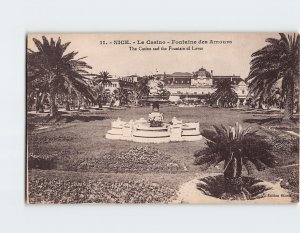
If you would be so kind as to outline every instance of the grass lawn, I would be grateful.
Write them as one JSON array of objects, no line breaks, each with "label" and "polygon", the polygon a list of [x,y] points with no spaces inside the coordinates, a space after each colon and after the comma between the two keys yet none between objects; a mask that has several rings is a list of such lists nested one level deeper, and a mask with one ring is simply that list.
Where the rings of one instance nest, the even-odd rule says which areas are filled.
[{"label": "grass lawn", "polygon": [[[126,121],[142,118],[147,119],[151,107],[141,107],[122,110],[98,110],[94,109],[84,112],[63,112],[58,119],[49,119],[47,114],[36,114],[28,113],[27,121],[28,135],[28,155],[37,157],[54,158],[55,164],[49,169],[29,169],[29,199],[31,203],[38,203],[42,202],[53,203],[60,202],[64,203],[75,202],[125,202],[132,203],[141,202],[154,203],[167,202],[173,198],[180,185],[202,174],[213,172],[222,172],[222,168],[212,168],[205,170],[201,167],[193,165],[193,152],[205,146],[205,140],[194,142],[185,142],[150,144],[105,139],[105,133],[111,128],[111,121],[119,117]],[[256,173],[257,177],[263,178],[271,182],[276,182],[280,179],[288,180],[291,173],[297,171],[299,162],[298,153],[298,136],[286,133],[286,129],[274,127],[271,122],[275,118],[270,114],[261,114],[257,115],[250,112],[207,107],[187,108],[181,108],[174,106],[161,106],[160,111],[164,113],[165,122],[169,122],[174,116],[185,122],[200,122],[200,129],[210,128],[215,124],[233,125],[236,121],[246,127],[250,126],[255,127],[274,144],[274,152],[279,162],[279,167],[272,169],[268,169],[261,173]],[[136,154],[144,146],[149,146],[149,150],[158,155],[140,160]],[[116,165],[109,163],[107,158],[116,155]],[[291,131],[299,133],[297,126]],[[65,190],[67,185],[75,187]],[[130,160],[126,163],[124,156]],[[46,188],[48,195],[43,193]],[[104,193],[101,190],[111,190]],[[64,200],[60,199],[60,195],[64,197]],[[124,183],[129,185],[124,188]],[[63,195],[57,194],[64,191]],[[280,172],[281,168],[285,172]],[[69,200],[66,196],[70,196]]]}]

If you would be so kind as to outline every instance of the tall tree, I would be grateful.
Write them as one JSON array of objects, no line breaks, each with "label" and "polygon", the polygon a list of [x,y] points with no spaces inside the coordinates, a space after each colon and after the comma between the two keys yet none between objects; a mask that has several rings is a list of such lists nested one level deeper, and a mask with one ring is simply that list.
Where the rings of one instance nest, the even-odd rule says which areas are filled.
[{"label": "tall tree", "polygon": [[269,107],[273,106],[277,107],[282,108],[282,107],[284,103],[284,96],[282,92],[281,88],[275,87],[270,90],[270,95],[269,95],[264,99],[264,103],[266,103]]},{"label": "tall tree", "polygon": [[43,85],[46,85],[49,93],[50,111],[50,116],[55,116],[57,113],[56,96],[60,87],[65,84],[71,86],[78,94],[91,101],[94,101],[92,93],[85,79],[86,69],[92,69],[87,63],[83,61],[84,57],[77,59],[74,57],[79,53],[73,51],[69,53],[64,53],[71,42],[69,42],[62,44],[60,38],[55,42],[52,37],[49,42],[45,36],[43,36],[41,41],[35,38],[32,38],[38,51],[34,51],[30,49],[27,50],[27,83],[35,82],[38,80],[42,80]]},{"label": "tall tree", "polygon": [[33,104],[34,102],[36,112],[43,112],[44,110],[43,104],[48,91],[48,87],[46,84],[45,79],[42,78],[40,79],[37,78],[30,82],[27,82],[27,97],[28,107],[31,107]]},{"label": "tall tree", "polygon": [[236,103],[238,99],[238,96],[234,89],[234,88],[230,80],[226,80],[226,79],[219,82],[215,85],[216,90],[211,95],[210,99],[213,103],[217,104],[216,103],[220,104],[221,107],[229,107]]},{"label": "tall tree", "polygon": [[108,73],[110,72],[105,71],[102,71],[100,72],[99,73],[99,74],[94,76],[93,81],[97,84],[105,85],[107,84],[111,84],[110,78],[111,80],[112,76]]},{"label": "tall tree", "polygon": [[299,83],[299,45],[300,41],[299,34],[287,35],[283,33],[280,33],[280,39],[270,38],[266,39],[267,45],[252,54],[253,58],[250,63],[250,73],[246,79],[249,83],[250,92],[254,93],[255,96],[263,96],[264,98],[269,95],[273,87],[278,81],[282,81],[282,90],[284,97],[284,120],[291,120],[293,115],[294,96],[295,86],[298,81]]},{"label": "tall tree", "polygon": [[145,77],[140,77],[137,82],[136,84],[135,82],[133,93],[134,91],[135,100],[135,104],[137,105],[139,100],[143,99],[141,98],[147,96],[148,96],[150,92],[149,81],[150,77],[148,76],[143,76]]},{"label": "tall tree", "polygon": [[130,91],[125,87],[123,82],[120,82],[120,87],[115,90],[114,93],[115,99],[120,101],[120,105],[127,105],[130,101]]},{"label": "tall tree", "polygon": [[92,81],[93,81],[95,96],[96,94],[96,98],[95,98],[99,106],[99,108],[102,108],[102,101],[105,90],[105,85],[110,84],[111,84],[110,78],[111,80],[112,76],[107,71],[103,71],[96,75],[94,76]]}]

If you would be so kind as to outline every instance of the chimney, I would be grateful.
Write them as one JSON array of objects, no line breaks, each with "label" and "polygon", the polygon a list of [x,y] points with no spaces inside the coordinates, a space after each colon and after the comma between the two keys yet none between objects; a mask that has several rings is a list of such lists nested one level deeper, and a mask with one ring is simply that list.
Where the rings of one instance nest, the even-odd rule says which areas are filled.
[{"label": "chimney", "polygon": [[213,70],[211,70],[211,76],[213,76]]}]

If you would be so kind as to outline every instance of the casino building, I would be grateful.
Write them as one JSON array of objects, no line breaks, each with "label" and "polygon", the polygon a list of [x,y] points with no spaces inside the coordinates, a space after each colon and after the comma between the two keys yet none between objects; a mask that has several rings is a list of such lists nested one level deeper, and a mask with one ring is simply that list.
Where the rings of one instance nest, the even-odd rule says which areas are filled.
[{"label": "casino building", "polygon": [[212,94],[215,90],[214,86],[222,80],[230,80],[235,90],[238,95],[240,103],[243,103],[246,98],[248,93],[248,89],[247,85],[244,81],[240,76],[232,75],[228,76],[220,75],[213,75],[213,71],[210,72],[202,67],[197,71],[192,73],[184,72],[176,72],[172,74],[159,74],[164,81],[166,89],[170,92],[170,96],[169,101],[175,102],[179,100],[200,100],[205,98],[208,94]]},{"label": "casino building", "polygon": [[[165,87],[170,93],[169,100],[173,102],[177,102],[178,100],[193,101],[205,99],[208,94],[212,94],[215,90],[214,86],[222,80],[230,80],[238,96],[240,103],[243,103],[246,98],[248,94],[248,86],[240,76],[232,75],[228,76],[222,75],[213,75],[212,69],[210,72],[203,68],[201,68],[193,73],[185,72],[177,72],[170,74],[158,74],[154,75],[164,82]],[[131,75],[117,78],[112,78],[110,84],[105,85],[105,89],[111,93],[113,93],[116,89],[121,87],[128,90],[129,93],[131,93],[129,98],[133,99],[134,95],[133,94],[135,85],[141,77],[137,75]]]}]

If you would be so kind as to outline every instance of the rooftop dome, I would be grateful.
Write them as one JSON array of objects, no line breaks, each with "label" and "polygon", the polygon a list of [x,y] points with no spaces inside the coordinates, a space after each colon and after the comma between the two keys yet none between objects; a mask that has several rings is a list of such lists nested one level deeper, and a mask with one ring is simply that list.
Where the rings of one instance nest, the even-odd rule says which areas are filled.
[{"label": "rooftop dome", "polygon": [[207,71],[207,70],[202,67],[203,68],[201,68],[195,72],[194,71],[194,76],[197,76],[195,77],[200,76],[212,77],[211,73]]}]

